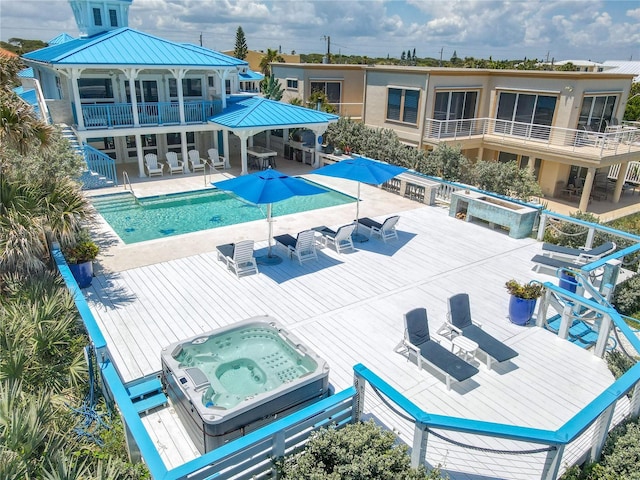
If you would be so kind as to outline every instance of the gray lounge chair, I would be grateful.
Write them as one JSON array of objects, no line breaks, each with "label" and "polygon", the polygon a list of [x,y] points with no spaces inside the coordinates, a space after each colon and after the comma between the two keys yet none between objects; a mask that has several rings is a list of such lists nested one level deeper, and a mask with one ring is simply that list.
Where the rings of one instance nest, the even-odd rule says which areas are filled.
[{"label": "gray lounge chair", "polygon": [[258,273],[257,263],[253,255],[254,245],[254,240],[247,240],[232,244],[234,243],[216,246],[218,260],[224,261],[228,269],[233,271],[239,279],[242,275]]},{"label": "gray lounge chair", "polygon": [[412,353],[416,356],[418,367],[422,368],[423,363],[427,363],[444,375],[447,389],[451,389],[451,377],[460,383],[478,373],[478,369],[442,346],[442,345],[430,337],[429,332],[427,313],[426,308],[416,308],[404,314],[405,331],[403,339],[394,350],[398,352],[407,351],[409,359]]},{"label": "gray lounge chair", "polygon": [[577,263],[571,262],[564,260],[543,255],[536,255],[530,260],[535,263],[534,270],[538,272],[541,267],[544,267],[556,270],[560,268],[571,269],[576,270],[580,270],[584,263]]},{"label": "gray lounge chair", "polygon": [[274,237],[275,242],[285,248],[290,258],[294,255],[296,255],[300,264],[309,259],[317,259],[317,255],[315,247],[315,237],[316,231],[312,230],[304,230],[306,231],[299,232],[296,238],[288,234],[279,235]]},{"label": "gray lounge chair", "polygon": [[470,309],[469,296],[465,293],[461,293],[453,296],[448,299],[448,317],[445,327],[450,331],[452,335],[461,335],[469,339],[478,344],[478,349],[485,353],[487,366],[490,370],[493,360],[499,363],[506,361],[518,356],[517,352],[511,348],[487,333],[481,327],[481,323],[472,321]]},{"label": "gray lounge chair", "polygon": [[354,250],[354,247],[352,239],[352,235],[356,227],[356,223],[350,223],[352,224],[343,225],[335,231],[327,227],[317,227],[313,229],[322,235],[322,244],[326,247],[329,243],[333,244],[338,254],[345,250]]},{"label": "gray lounge chair", "polygon": [[580,263],[584,263],[598,259],[612,252],[616,249],[616,244],[613,242],[606,242],[597,247],[589,249],[577,249],[544,242],[542,247],[543,255],[553,257],[560,257],[568,261]]},{"label": "gray lounge chair", "polygon": [[398,237],[396,230],[396,226],[399,220],[399,216],[390,216],[382,223],[377,222],[367,217],[358,219],[358,224],[361,225],[369,230],[369,237],[376,235],[380,237],[385,242],[392,239],[397,239]]}]

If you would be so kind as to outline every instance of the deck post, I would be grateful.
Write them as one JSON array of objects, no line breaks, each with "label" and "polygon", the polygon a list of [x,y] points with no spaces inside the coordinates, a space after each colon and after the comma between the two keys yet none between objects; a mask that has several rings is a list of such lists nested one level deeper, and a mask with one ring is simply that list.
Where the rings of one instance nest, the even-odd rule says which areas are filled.
[{"label": "deck post", "polygon": [[603,411],[594,423],[594,429],[591,448],[589,453],[588,462],[598,461],[602,452],[605,443],[608,435],[609,427],[611,423],[616,405],[614,401],[608,408]]},{"label": "deck post", "polygon": [[353,400],[352,411],[353,423],[359,422],[362,416],[364,407],[365,389],[366,382],[364,378],[355,372],[354,377],[354,386],[356,390],[356,395],[354,395]]},{"label": "deck post", "polygon": [[612,322],[611,316],[608,314],[603,314],[602,319],[598,328],[598,336],[594,350],[594,354],[599,358],[603,358],[608,340]]},{"label": "deck post", "polygon": [[548,217],[547,215],[543,213],[540,217],[540,220],[538,228],[537,239],[539,241],[543,241],[546,227],[546,224]]},{"label": "deck post", "polygon": [[546,459],[543,470],[541,476],[541,480],[556,480],[558,474],[562,459],[565,446],[561,444],[562,445],[555,445],[556,448],[548,451]]},{"label": "deck post", "polygon": [[570,327],[572,323],[573,311],[573,307],[570,303],[564,307],[561,318],[561,323],[558,332],[558,337],[563,339],[567,339]]},{"label": "deck post", "polygon": [[428,435],[428,426],[422,422],[416,421],[414,428],[414,435],[411,456],[411,466],[415,468],[426,463],[426,454]]},{"label": "deck post", "polygon": [[272,456],[273,458],[277,458],[284,457],[285,453],[286,443],[286,436],[284,430],[281,430],[273,435]]}]

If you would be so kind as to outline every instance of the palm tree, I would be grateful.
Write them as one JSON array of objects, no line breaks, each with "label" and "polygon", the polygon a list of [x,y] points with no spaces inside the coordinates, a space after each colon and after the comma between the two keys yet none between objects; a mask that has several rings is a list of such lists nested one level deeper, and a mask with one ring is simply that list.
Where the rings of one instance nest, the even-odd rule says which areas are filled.
[{"label": "palm tree", "polygon": [[264,76],[265,74],[265,79],[271,76],[271,63],[275,62],[284,63],[285,61],[283,57],[279,53],[277,50],[268,48],[266,53],[261,60],[259,66]]}]

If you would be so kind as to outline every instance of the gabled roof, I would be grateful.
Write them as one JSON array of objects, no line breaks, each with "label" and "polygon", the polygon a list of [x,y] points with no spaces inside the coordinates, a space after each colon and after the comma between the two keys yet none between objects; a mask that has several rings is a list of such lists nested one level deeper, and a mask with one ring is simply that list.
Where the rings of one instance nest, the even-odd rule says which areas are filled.
[{"label": "gabled roof", "polygon": [[68,42],[69,41],[74,40],[74,37],[73,37],[66,33],[61,33],[47,42],[49,46],[52,45],[56,45]]},{"label": "gabled roof", "polygon": [[103,33],[90,37],[75,39],[60,44],[47,47],[24,55],[24,59],[60,66],[121,65],[156,67],[233,67],[247,65],[247,62],[210,50],[190,44],[180,44],[128,28],[122,28]]},{"label": "gabled roof", "polygon": [[251,97],[235,102],[229,102],[225,111],[210,118],[210,122],[232,129],[252,129],[257,127],[282,128],[293,126],[329,123],[338,120],[339,116],[305,108],[258,97]]}]

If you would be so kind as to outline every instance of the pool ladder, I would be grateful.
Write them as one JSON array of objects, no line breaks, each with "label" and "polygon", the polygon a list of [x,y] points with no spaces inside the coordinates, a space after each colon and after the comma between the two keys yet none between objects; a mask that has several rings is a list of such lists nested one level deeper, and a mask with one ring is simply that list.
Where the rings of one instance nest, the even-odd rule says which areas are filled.
[{"label": "pool ladder", "polygon": [[123,171],[123,188],[126,189],[128,184],[129,189],[134,196],[135,198],[135,193],[132,187],[132,185],[129,177],[127,172],[125,171]]}]

